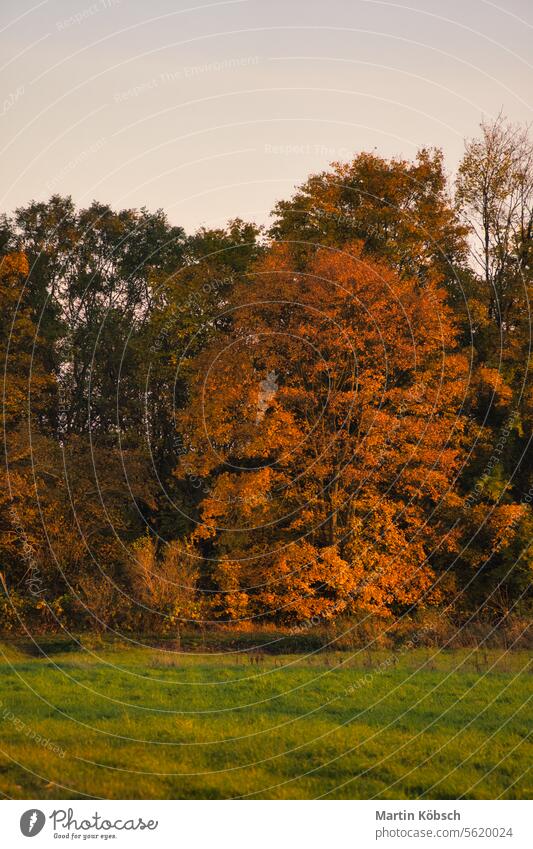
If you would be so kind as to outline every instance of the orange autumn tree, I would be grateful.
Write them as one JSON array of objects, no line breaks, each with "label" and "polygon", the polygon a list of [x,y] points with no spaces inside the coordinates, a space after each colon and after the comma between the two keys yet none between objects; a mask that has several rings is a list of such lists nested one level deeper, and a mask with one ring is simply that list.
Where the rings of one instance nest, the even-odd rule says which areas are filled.
[{"label": "orange autumn tree", "polygon": [[186,448],[176,474],[200,482],[203,496],[193,537],[206,566],[216,609],[222,617],[232,619],[263,615],[288,622],[362,609],[384,613],[414,604],[440,602],[445,589],[431,565],[436,544],[452,550],[457,540],[444,526],[446,511],[456,503],[449,486],[461,463],[465,425],[458,413],[465,390],[469,367],[455,345],[455,330],[443,290],[431,277],[422,285],[361,254],[359,242],[344,250],[320,249],[304,268],[295,269],[289,247],[276,244],[245,282],[236,288],[225,309],[226,329],[192,362],[190,405],[178,418]]},{"label": "orange autumn tree", "polygon": [[44,411],[46,395],[53,389],[53,379],[46,373],[40,354],[37,327],[27,302],[28,295],[26,282],[29,270],[27,258],[20,251],[0,255],[0,342],[2,429],[2,462],[0,469],[0,570],[3,574],[8,569],[18,577],[28,570],[20,553],[33,548],[34,540],[31,532],[21,533],[21,529],[28,521],[32,528],[39,522],[38,507],[34,502],[31,474],[31,449],[29,435],[31,427]]}]

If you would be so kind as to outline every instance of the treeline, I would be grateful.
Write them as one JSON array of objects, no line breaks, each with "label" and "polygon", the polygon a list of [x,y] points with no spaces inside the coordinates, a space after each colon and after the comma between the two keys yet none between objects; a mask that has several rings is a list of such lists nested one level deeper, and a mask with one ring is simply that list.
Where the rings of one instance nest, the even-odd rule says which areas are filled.
[{"label": "treeline", "polygon": [[95,202],[80,211],[64,196],[28,204],[0,222],[0,303],[5,461],[0,501],[1,628],[14,632],[66,628],[175,633],[182,623],[277,624],[288,627],[340,617],[408,617],[429,609],[464,622],[474,616],[495,623],[530,610],[533,481],[530,448],[533,401],[530,379],[533,218],[533,149],[526,131],[499,118],[468,144],[454,184],[450,185],[440,150],[421,150],[413,162],[365,153],[309,178],[290,199],[277,204],[269,231],[239,220],[189,236],[159,211],[113,209]]}]

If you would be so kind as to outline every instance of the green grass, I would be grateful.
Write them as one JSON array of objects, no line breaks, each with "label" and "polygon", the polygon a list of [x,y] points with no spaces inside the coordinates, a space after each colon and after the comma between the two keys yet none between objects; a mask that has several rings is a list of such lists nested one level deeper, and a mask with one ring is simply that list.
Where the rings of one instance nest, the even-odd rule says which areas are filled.
[{"label": "green grass", "polygon": [[[26,643],[0,645],[0,792],[11,798],[317,798],[513,798],[531,797],[529,727],[531,670],[526,652],[417,650],[401,653],[393,666],[387,652],[265,656],[253,663],[248,653],[176,654],[168,650],[104,643],[82,648],[51,640],[41,656]],[[48,749],[35,735],[50,741]]]}]

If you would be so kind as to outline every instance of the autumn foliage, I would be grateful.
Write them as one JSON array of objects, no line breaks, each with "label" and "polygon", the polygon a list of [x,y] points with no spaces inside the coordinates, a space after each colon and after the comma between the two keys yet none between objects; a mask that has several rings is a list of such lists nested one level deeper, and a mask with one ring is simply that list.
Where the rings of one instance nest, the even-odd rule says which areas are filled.
[{"label": "autumn foliage", "polygon": [[[442,287],[429,279],[422,285],[363,255],[358,242],[339,250],[323,248],[298,272],[288,246],[276,245],[232,294],[230,326],[194,362],[190,402],[178,421],[188,447],[184,463],[201,477],[207,489],[192,538],[217,564],[212,576],[219,590],[220,614],[231,618],[262,613],[288,620],[364,608],[382,611],[417,603],[432,604],[443,598],[443,588],[436,581],[430,555],[447,530],[441,508],[454,500],[448,489],[460,466],[466,424],[458,411],[468,382],[468,363],[457,349],[455,324]],[[261,408],[261,387],[269,373],[276,379],[265,410]],[[445,542],[449,550],[456,544],[453,532]],[[425,518],[439,506],[440,510],[429,524]]]},{"label": "autumn foliage", "polygon": [[[436,611],[500,621],[514,611],[528,611],[532,561],[528,543],[533,527],[530,449],[533,398],[529,378],[533,163],[526,134],[508,133],[501,121],[467,146],[453,201],[440,151],[421,150],[414,162],[364,153],[308,179],[291,198],[277,204],[270,232],[236,219],[224,229],[202,229],[189,238],[160,212],[113,210],[99,203],[78,211],[68,197],[22,207],[1,224],[0,300],[4,462],[0,500],[0,540],[3,630],[78,628],[176,634],[183,626],[273,624],[291,629],[309,621],[396,619]],[[478,180],[484,169],[491,174],[490,198]]]}]

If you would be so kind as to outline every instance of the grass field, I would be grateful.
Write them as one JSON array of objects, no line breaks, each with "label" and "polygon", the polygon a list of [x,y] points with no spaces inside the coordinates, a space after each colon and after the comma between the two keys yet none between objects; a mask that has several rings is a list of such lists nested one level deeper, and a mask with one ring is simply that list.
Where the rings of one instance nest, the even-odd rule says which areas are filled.
[{"label": "grass field", "polygon": [[529,767],[533,760],[527,737],[531,719],[531,670],[526,652],[418,649],[400,655],[393,665],[389,652],[251,656],[247,653],[177,654],[166,649],[129,647],[123,644],[73,646],[57,641],[44,646],[45,656],[21,641],[0,645],[0,792],[10,798],[372,798],[523,798],[532,795]]}]

